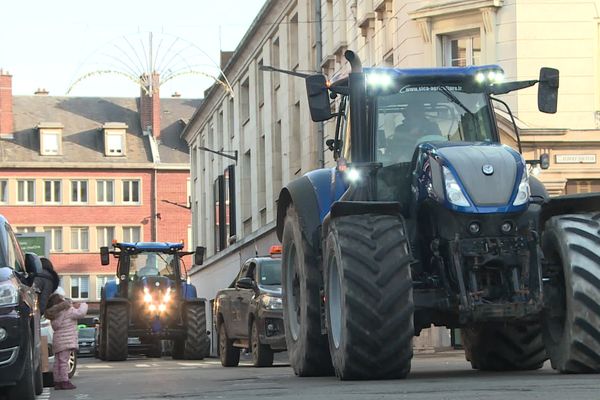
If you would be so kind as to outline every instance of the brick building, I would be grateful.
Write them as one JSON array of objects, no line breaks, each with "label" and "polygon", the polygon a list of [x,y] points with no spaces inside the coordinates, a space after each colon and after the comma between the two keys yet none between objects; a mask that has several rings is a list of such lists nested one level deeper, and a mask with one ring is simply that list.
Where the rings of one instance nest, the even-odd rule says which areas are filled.
[{"label": "brick building", "polygon": [[189,176],[188,148],[179,136],[200,101],[176,98],[159,99],[157,74],[141,92],[140,98],[55,97],[41,91],[32,96],[12,96],[12,76],[0,71],[0,213],[7,217],[17,232],[45,232],[50,243],[50,257],[59,272],[65,292],[73,298],[90,301],[94,311],[103,283],[114,275],[115,263],[108,267],[101,267],[98,252],[100,246],[109,245],[113,239],[129,241],[189,241],[191,212],[188,208]]}]

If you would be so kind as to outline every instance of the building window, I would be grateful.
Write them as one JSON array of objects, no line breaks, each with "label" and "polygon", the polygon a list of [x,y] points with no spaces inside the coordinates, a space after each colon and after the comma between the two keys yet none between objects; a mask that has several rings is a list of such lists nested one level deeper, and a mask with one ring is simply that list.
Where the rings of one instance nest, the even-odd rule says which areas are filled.
[{"label": "building window", "polygon": [[62,231],[62,227],[44,227],[44,231],[50,239],[50,252],[62,252],[63,248]]},{"label": "building window", "polygon": [[139,186],[140,184],[138,180],[124,180],[123,183],[123,203],[139,203]]},{"label": "building window", "polygon": [[[279,38],[275,38],[272,43],[271,56],[272,63],[271,61],[272,66],[276,68],[280,68],[280,49]],[[280,87],[280,75],[281,74],[277,73],[270,74],[273,84],[273,89],[276,90]]]},{"label": "building window", "polygon": [[225,200],[225,180],[223,175],[219,175],[214,182],[213,189],[214,225],[215,241],[214,239],[215,247],[215,253],[216,253],[224,249],[227,245],[226,209]]},{"label": "building window", "polygon": [[71,227],[71,250],[76,251],[89,251],[89,229],[86,227]]},{"label": "building window", "polygon": [[110,246],[112,242],[113,239],[115,238],[114,233],[114,227],[97,227],[97,247],[99,248],[105,246]]},{"label": "building window", "polygon": [[480,32],[467,34],[447,36],[443,37],[444,66],[462,67],[474,65],[479,65],[481,60],[481,41]]},{"label": "building window", "polygon": [[110,180],[98,180],[97,183],[97,191],[96,189],[97,198],[96,199],[97,203],[106,204],[112,204],[114,201],[114,182]]},{"label": "building window", "polygon": [[96,299],[100,300],[101,298],[101,292],[102,288],[106,285],[107,282],[115,280],[115,276],[97,276],[96,279]]},{"label": "building window", "polygon": [[240,107],[241,111],[241,118],[242,124],[249,120],[250,116],[249,111],[250,100],[249,93],[249,78],[247,78],[241,85]]},{"label": "building window", "polygon": [[299,47],[298,43],[299,39],[298,30],[298,15],[296,14],[290,19],[289,30],[289,65],[290,69],[294,70],[298,67],[299,63]]},{"label": "building window", "polygon": [[61,180],[50,180],[48,181],[44,181],[44,203],[52,203],[57,204],[61,203]]},{"label": "building window", "polygon": [[124,154],[124,140],[125,138],[123,134],[110,134],[106,133],[106,156],[120,156]]},{"label": "building window", "polygon": [[56,155],[60,154],[60,134],[56,133],[48,133],[44,132],[41,136],[41,151],[42,155]]},{"label": "building window", "polygon": [[126,242],[131,243],[140,242],[141,240],[141,232],[140,227],[123,227],[123,241]]},{"label": "building window", "polygon": [[264,73],[261,69],[263,65],[263,60],[258,61],[257,80],[258,102],[259,107],[262,107],[264,104]]},{"label": "building window", "polygon": [[8,181],[6,180],[0,180],[0,203],[7,203],[8,201]]},{"label": "building window", "polygon": [[27,226],[25,227],[17,227],[16,230],[17,233],[30,233],[35,232],[35,227]]},{"label": "building window", "polygon": [[88,199],[88,182],[84,180],[72,180],[71,183],[71,203],[87,203]]},{"label": "building window", "polygon": [[89,276],[71,276],[71,299],[89,299]]},{"label": "building window", "polygon": [[17,180],[17,202],[20,203],[33,204],[35,201],[35,180]]}]

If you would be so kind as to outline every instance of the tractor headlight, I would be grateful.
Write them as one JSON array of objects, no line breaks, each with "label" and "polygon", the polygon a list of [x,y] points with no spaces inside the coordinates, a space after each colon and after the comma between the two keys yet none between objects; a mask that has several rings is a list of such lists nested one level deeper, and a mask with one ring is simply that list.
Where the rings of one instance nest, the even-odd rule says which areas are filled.
[{"label": "tractor headlight", "polygon": [[166,303],[170,302],[171,298],[171,293],[170,295],[171,290],[169,286],[166,291],[163,298],[163,302]]},{"label": "tractor headlight", "polygon": [[457,206],[466,207],[470,206],[470,204],[461,188],[456,179],[452,173],[447,167],[443,166],[443,170],[445,186],[446,196],[449,202]]},{"label": "tractor headlight", "polygon": [[274,310],[278,310],[283,308],[282,303],[282,299],[283,298],[266,295],[262,297],[261,301],[263,306],[267,309]]},{"label": "tractor headlight", "polygon": [[159,312],[162,313],[166,311],[166,305],[164,304],[160,304],[158,308]]},{"label": "tractor headlight", "polygon": [[529,201],[530,193],[530,189],[527,172],[523,170],[522,178],[519,186],[517,194],[513,203],[514,206],[519,206],[524,204]]},{"label": "tractor headlight", "polygon": [[0,306],[10,306],[18,304],[19,300],[19,293],[17,288],[9,281],[0,284]]},{"label": "tractor headlight", "polygon": [[149,311],[151,312],[155,312],[156,310],[156,306],[154,304],[150,304],[148,308]]}]

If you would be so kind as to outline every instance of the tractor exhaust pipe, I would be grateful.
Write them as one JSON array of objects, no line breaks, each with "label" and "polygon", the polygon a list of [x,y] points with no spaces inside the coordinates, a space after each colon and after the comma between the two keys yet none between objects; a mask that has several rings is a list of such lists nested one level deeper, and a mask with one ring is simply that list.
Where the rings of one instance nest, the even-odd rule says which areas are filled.
[{"label": "tractor exhaust pipe", "polygon": [[362,67],[362,63],[358,55],[354,52],[350,50],[346,50],[344,54],[345,57],[350,64],[351,66],[351,72],[354,73],[361,73],[363,72]]}]

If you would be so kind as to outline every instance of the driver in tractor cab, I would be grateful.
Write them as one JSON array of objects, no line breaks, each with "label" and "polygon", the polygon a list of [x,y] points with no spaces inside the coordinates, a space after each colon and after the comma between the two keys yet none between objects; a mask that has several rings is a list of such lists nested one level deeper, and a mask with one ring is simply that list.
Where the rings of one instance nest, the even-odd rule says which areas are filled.
[{"label": "driver in tractor cab", "polygon": [[139,277],[148,276],[159,276],[159,272],[158,268],[156,264],[156,255],[154,254],[148,254],[146,259],[146,263],[144,267],[140,268],[137,274]]},{"label": "driver in tractor cab", "polygon": [[398,162],[409,162],[420,138],[426,136],[441,136],[441,132],[438,124],[428,119],[425,112],[425,106],[422,102],[416,101],[408,103],[402,113],[403,119],[401,123],[397,125],[392,136],[386,140],[388,149],[386,153],[397,155]]}]

